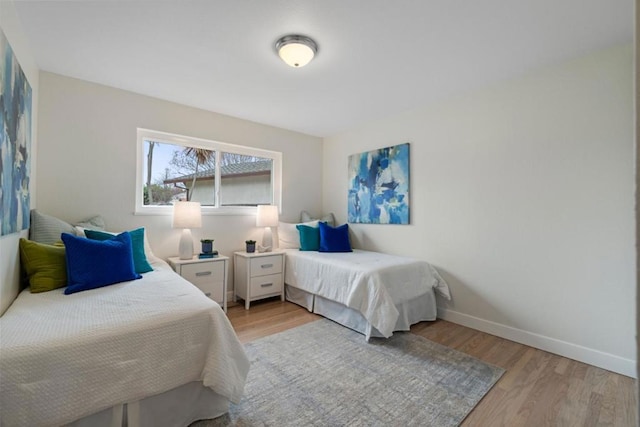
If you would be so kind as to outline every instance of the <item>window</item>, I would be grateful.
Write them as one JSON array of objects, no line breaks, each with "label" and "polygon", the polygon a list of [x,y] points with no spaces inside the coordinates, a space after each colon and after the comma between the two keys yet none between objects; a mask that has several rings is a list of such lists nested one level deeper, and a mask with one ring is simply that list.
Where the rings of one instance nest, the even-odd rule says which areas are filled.
[{"label": "window", "polygon": [[200,201],[204,213],[219,213],[238,214],[255,212],[255,206],[262,204],[271,204],[280,205],[281,197],[281,153],[219,142],[187,137],[142,129],[138,129],[138,170],[136,200],[136,213],[163,213],[171,211],[171,205],[178,200]]}]

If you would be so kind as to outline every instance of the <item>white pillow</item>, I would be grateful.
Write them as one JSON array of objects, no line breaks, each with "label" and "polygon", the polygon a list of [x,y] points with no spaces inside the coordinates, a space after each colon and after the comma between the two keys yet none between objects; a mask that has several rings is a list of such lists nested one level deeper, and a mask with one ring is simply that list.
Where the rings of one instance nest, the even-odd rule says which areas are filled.
[{"label": "white pillow", "polygon": [[148,238],[148,233],[145,227],[144,236],[144,248],[145,254],[149,262],[151,262],[150,258],[155,258],[155,256],[150,245]]},{"label": "white pillow", "polygon": [[74,226],[74,232],[75,236],[79,237],[86,238],[85,232],[85,228],[80,226]]},{"label": "white pillow", "polygon": [[[289,223],[279,222],[278,230],[279,245],[279,249],[300,249],[300,241],[299,232],[295,226],[299,224],[293,224]],[[318,227],[319,220],[302,223],[300,224],[305,225],[312,227]]]},{"label": "white pillow", "polygon": [[[329,213],[316,220],[323,222],[325,222],[332,227],[336,225],[335,222],[335,218],[333,214],[334,213]],[[309,222],[315,220],[311,216],[307,211],[301,211],[301,221],[304,222]]]},{"label": "white pillow", "polygon": [[92,230],[104,231],[106,229],[106,225],[103,217],[99,215],[93,217],[77,223],[74,226]]}]

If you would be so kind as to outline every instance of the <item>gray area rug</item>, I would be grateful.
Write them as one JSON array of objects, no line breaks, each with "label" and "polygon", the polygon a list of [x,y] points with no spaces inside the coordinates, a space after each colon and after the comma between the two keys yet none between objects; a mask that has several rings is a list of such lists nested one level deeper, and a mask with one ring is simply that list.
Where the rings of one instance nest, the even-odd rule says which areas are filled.
[{"label": "gray area rug", "polygon": [[231,405],[230,413],[214,420],[195,422],[191,427],[236,426],[383,426],[395,425],[444,427],[459,425],[468,414],[504,373],[503,369],[485,363],[477,359],[410,333],[396,333],[389,339],[372,339],[368,344],[362,335],[327,320],[323,319],[245,344],[251,365],[243,399],[239,405]]}]

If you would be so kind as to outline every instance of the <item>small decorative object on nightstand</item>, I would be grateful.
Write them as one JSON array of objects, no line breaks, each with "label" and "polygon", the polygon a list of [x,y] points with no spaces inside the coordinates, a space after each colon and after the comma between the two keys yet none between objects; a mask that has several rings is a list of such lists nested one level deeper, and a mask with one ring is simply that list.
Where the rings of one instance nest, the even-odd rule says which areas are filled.
[{"label": "small decorative object on nightstand", "polygon": [[255,252],[256,242],[255,240],[248,240],[244,243],[246,243],[246,252],[249,253],[253,253]]},{"label": "small decorative object on nightstand", "polygon": [[177,273],[200,289],[207,296],[220,304],[226,313],[227,309],[227,296],[226,298],[229,258],[225,256],[219,255],[215,258],[201,259],[194,257],[192,259],[184,260],[177,257],[170,257],[168,260],[170,265]]},{"label": "small decorative object on nightstand", "polygon": [[198,256],[198,258],[202,259],[207,258],[213,258],[218,256],[218,251],[213,249],[213,245],[214,239],[201,239],[201,247],[202,251],[201,252]]},{"label": "small decorative object on nightstand", "polygon": [[213,253],[213,245],[214,239],[201,239],[201,252],[204,253]]},{"label": "small decorative object on nightstand", "polygon": [[245,309],[249,310],[250,302],[253,301],[274,296],[280,296],[282,301],[284,301],[284,267],[285,259],[284,252],[278,251],[266,253],[258,253],[234,252],[234,288],[235,295],[241,298],[245,301]]}]

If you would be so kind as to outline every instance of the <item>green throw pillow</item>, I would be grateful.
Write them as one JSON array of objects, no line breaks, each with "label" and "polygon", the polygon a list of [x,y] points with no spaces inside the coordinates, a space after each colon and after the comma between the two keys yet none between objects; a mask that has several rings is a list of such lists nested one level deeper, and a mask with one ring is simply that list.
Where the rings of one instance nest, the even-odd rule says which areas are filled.
[{"label": "green throw pillow", "polygon": [[56,246],[39,243],[21,238],[19,244],[22,265],[27,275],[31,292],[36,293],[50,291],[67,285],[67,276],[65,252],[64,246]]},{"label": "green throw pillow", "polygon": [[[131,239],[133,258],[136,273],[140,274],[152,271],[153,270],[146,257],[144,247],[144,228],[139,228],[129,232]],[[115,235],[108,232],[85,229],[84,231],[87,238],[102,241],[112,239]]]}]

